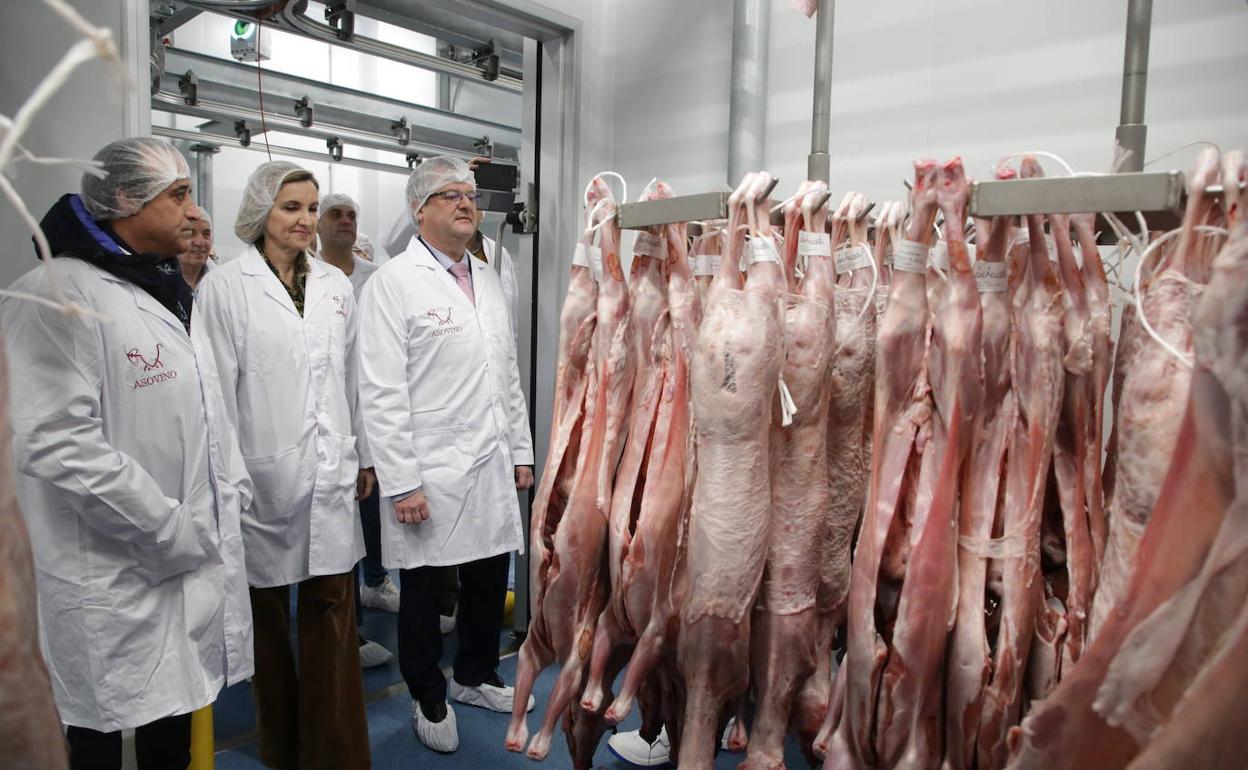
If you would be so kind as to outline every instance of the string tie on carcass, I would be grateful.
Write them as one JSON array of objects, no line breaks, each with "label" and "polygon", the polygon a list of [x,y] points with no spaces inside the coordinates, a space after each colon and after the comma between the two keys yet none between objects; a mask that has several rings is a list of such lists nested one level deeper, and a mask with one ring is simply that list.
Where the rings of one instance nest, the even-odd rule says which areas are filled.
[{"label": "string tie on carcass", "polygon": [[781,412],[781,423],[782,427],[787,427],[791,425],[794,417],[797,412],[797,407],[782,376],[778,381]]}]

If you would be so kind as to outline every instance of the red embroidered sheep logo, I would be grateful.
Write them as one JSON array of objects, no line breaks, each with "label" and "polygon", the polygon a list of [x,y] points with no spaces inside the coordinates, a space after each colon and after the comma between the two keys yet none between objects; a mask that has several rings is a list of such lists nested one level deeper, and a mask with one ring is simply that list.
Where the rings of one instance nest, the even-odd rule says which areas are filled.
[{"label": "red embroidered sheep logo", "polygon": [[435,309],[427,310],[426,316],[437,321],[439,326],[446,326],[452,323],[452,308],[448,306],[445,316],[441,314]]},{"label": "red embroidered sheep logo", "polygon": [[160,359],[162,343],[157,343],[154,356],[151,362],[147,359],[139,352],[137,348],[132,348],[126,352],[126,356],[130,363],[136,366],[142,366],[144,372],[165,367]]}]

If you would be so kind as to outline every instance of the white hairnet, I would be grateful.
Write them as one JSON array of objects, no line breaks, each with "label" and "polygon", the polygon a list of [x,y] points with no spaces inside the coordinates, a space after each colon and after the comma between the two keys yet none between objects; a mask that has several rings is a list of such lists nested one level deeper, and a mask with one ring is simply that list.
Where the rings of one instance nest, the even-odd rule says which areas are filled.
[{"label": "white hairnet", "polygon": [[213,226],[211,217],[208,213],[202,206],[196,206],[196,217],[207,225],[211,230]]},{"label": "white hairnet", "polygon": [[425,204],[431,195],[447,185],[457,183],[469,183],[476,187],[474,176],[466,161],[450,156],[436,156],[420,162],[410,176],[406,188],[406,200],[411,217],[414,222],[416,214]]},{"label": "white hairnet", "polygon": [[311,173],[293,162],[284,161],[271,161],[261,165],[250,175],[243,192],[234,226],[234,232],[244,243],[255,244],[262,235],[268,215],[281,188],[292,176]]},{"label": "white hairnet", "polygon": [[374,245],[369,237],[362,233],[358,233],[354,247],[367,255],[367,259],[372,261],[375,255]]},{"label": "white hairnet", "polygon": [[328,212],[331,208],[340,207],[344,207],[349,208],[359,215],[359,208],[355,200],[348,195],[343,193],[331,193],[322,198],[319,209],[321,214]]},{"label": "white hairnet", "polygon": [[95,154],[94,159],[101,162],[106,176],[101,177],[84,172],[81,183],[81,197],[87,210],[95,220],[104,221],[126,218],[135,214],[146,204],[178,180],[190,178],[189,167],[184,157],[166,140],[153,137],[136,137],[115,141],[103,147]]}]

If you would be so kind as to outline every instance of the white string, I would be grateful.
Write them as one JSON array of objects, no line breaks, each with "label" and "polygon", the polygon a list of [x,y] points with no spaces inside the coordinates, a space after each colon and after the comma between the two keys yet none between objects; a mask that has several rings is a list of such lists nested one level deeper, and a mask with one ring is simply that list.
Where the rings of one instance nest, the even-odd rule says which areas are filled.
[{"label": "white string", "polygon": [[1220,156],[1222,152],[1221,148],[1215,141],[1200,139],[1182,145],[1145,162],[1142,166],[1145,168],[1159,161],[1172,156],[1186,149],[1197,146],[1208,146],[1214,148]]},{"label": "white string", "polygon": [[1010,161],[1027,156],[1035,156],[1048,158],[1058,163],[1066,171],[1069,176],[1075,176],[1080,175],[1061,157],[1052,152],[1037,150],[1010,154],[999,159],[994,169],[1002,167]]},{"label": "white string", "polygon": [[627,183],[623,176],[616,172],[607,170],[608,171],[602,171],[592,176],[587,184],[583,197],[584,205],[589,205],[589,193],[592,188],[594,178],[611,176],[619,180],[622,188],[622,195],[618,202],[622,204],[627,202]]},{"label": "white string", "polygon": [[[1134,300],[1138,317],[1147,333],[1168,352],[1187,367],[1191,369],[1194,365],[1194,360],[1180,351],[1159,335],[1147,318],[1142,303],[1141,277],[1145,269],[1147,260],[1151,253],[1166,241],[1183,232],[1185,228],[1178,228],[1164,234],[1152,242],[1143,253],[1135,273],[1133,285]],[[1216,234],[1227,235],[1228,231],[1224,228],[1205,225],[1195,225],[1192,230]]]},{"label": "white string", "polygon": [[[878,286],[879,270],[874,258],[868,262],[873,274],[873,279],[869,290],[866,295],[866,299],[861,309],[855,318],[853,326],[856,327],[860,325],[865,317],[867,310],[875,307]],[[848,343],[848,338],[835,348],[832,355],[834,359],[845,347]]]}]

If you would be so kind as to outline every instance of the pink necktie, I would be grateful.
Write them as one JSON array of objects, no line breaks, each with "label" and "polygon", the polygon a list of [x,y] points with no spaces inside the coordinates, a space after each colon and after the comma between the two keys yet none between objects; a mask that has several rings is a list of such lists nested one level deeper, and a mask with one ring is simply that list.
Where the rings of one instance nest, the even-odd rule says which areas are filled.
[{"label": "pink necktie", "polygon": [[469,267],[466,263],[466,259],[461,259],[460,261],[452,264],[450,270],[458,285],[470,302],[475,306],[475,297],[471,281],[469,277]]}]

